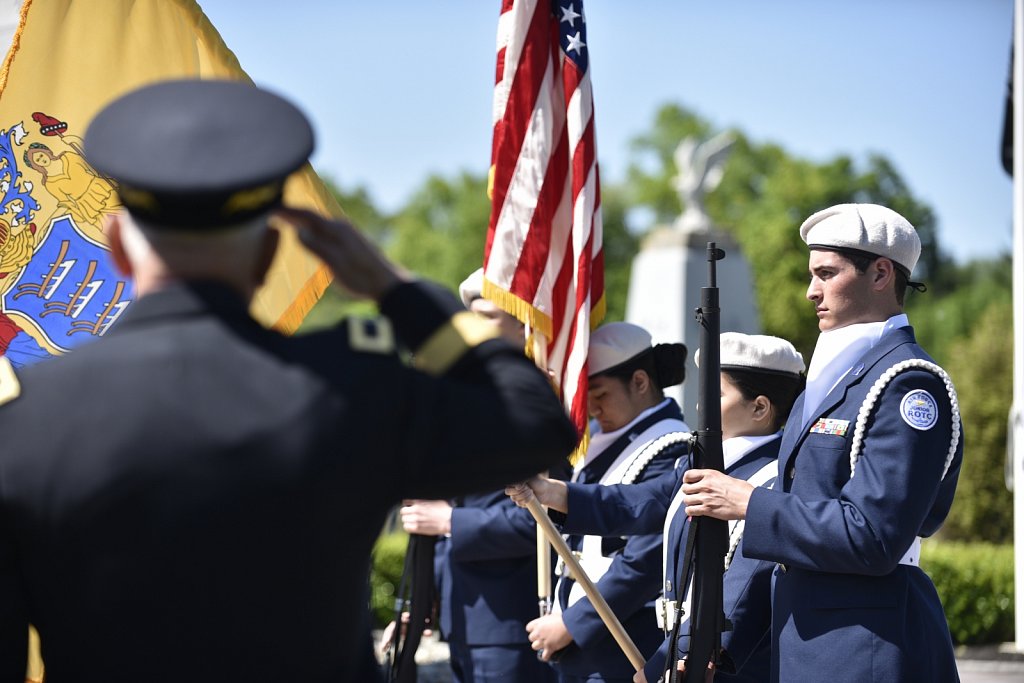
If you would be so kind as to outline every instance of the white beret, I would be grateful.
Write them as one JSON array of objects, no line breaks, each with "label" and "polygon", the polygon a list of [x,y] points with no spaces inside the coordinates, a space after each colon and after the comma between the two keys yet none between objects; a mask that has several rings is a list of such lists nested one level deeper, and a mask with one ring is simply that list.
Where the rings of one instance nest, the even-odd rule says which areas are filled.
[{"label": "white beret", "polygon": [[649,332],[634,324],[623,322],[614,322],[600,326],[591,334],[588,351],[588,374],[593,375],[615,367],[652,348],[652,338]]},{"label": "white beret", "polygon": [[921,242],[916,230],[902,215],[886,207],[872,204],[841,204],[820,211],[807,218],[800,227],[801,238],[810,248],[819,247],[857,251],[888,258],[905,270],[909,278],[921,254]]},{"label": "white beret", "polygon": [[[720,364],[723,369],[734,368],[798,375],[805,370],[805,364],[801,355],[789,341],[769,335],[749,335],[736,332],[725,332],[720,335]],[[695,355],[695,362],[699,368],[699,349]]]},{"label": "white beret", "polygon": [[464,305],[468,310],[472,301],[482,296],[483,280],[483,268],[479,268],[467,277],[459,286],[459,294]]}]

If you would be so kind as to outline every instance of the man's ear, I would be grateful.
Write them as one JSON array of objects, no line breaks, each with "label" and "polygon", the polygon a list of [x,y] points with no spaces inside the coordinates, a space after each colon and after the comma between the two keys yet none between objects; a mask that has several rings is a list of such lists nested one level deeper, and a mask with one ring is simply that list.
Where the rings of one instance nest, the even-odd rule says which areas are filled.
[{"label": "man's ear", "polygon": [[254,275],[256,286],[262,285],[272,264],[278,248],[280,239],[280,233],[276,228],[269,227],[264,231],[256,264],[256,271]]},{"label": "man's ear", "polygon": [[874,288],[879,291],[884,290],[893,280],[895,276],[895,270],[893,262],[890,259],[882,257],[875,260],[872,265],[871,270]]},{"label": "man's ear", "polygon": [[119,273],[130,279],[133,275],[133,266],[127,255],[123,240],[123,218],[119,213],[108,214],[106,219],[107,223],[104,232],[108,240],[110,255],[115,267]]}]

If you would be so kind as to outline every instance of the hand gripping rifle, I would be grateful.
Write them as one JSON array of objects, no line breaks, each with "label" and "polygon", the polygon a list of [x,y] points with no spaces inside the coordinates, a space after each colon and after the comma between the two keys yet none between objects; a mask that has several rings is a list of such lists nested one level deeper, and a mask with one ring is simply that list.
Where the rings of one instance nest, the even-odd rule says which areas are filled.
[{"label": "hand gripping rifle", "polygon": [[[723,577],[725,556],[728,550],[728,522],[708,517],[697,517],[691,520],[691,531],[695,536],[694,565],[691,591],[690,644],[684,683],[704,683],[709,663],[720,664],[722,632],[731,628],[724,614],[723,597]],[[715,263],[725,257],[725,252],[709,241],[707,248],[709,286],[701,288],[701,305],[696,311],[696,319],[700,327],[700,357],[698,397],[698,427],[694,452],[694,466],[699,469],[713,469],[724,472],[720,393],[720,312]],[[681,679],[675,667],[671,666],[673,683]],[[674,644],[669,656],[674,659],[676,655]]]},{"label": "hand gripping rifle", "polygon": [[[434,554],[437,537],[410,533],[402,576],[395,602],[395,626],[390,647],[387,674],[387,683],[416,683],[417,673],[414,657],[424,631],[432,620],[434,597]],[[408,612],[408,624],[403,623],[403,615]]]}]

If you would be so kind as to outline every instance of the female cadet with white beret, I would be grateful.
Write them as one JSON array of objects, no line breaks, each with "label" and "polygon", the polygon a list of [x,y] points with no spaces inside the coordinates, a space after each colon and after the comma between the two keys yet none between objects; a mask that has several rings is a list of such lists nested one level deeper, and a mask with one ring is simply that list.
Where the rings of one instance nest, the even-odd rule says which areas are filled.
[{"label": "female cadet with white beret", "polygon": [[[647,481],[671,470],[675,461],[687,452],[684,443],[674,443],[664,448],[646,448],[666,434],[689,430],[675,401],[664,396],[663,389],[684,380],[686,348],[683,344],[653,344],[649,332],[631,323],[617,322],[603,325],[592,333],[588,350],[588,411],[600,429],[594,430],[586,454],[571,476],[574,482],[598,485]],[[662,537],[658,528],[636,536],[571,534],[566,540],[571,550],[579,553],[581,564],[640,651],[648,655],[655,651],[663,638],[655,619],[655,601],[659,592]],[[580,586],[564,572],[560,572],[553,613],[531,621],[527,626],[530,642],[545,660],[554,659],[561,683],[628,682],[635,671],[619,648]]]},{"label": "female cadet with white beret", "polygon": [[[665,673],[670,643],[668,636],[677,617],[689,612],[684,551],[690,523],[681,504],[682,473],[689,465],[681,460],[674,470],[643,484],[632,486],[595,487],[534,478],[526,486],[510,487],[506,492],[523,505],[534,495],[545,505],[568,513],[564,527],[568,530],[598,531],[602,533],[636,533],[664,529],[663,596],[658,605],[658,622],[667,637],[633,681],[660,680]],[[803,384],[804,360],[788,341],[775,337],[727,332],[720,339],[723,448],[727,473],[757,486],[771,486],[776,478],[780,431]],[[730,545],[724,582],[724,608],[734,628],[722,634],[727,661],[723,669],[734,675],[716,675],[716,681],[767,682],[772,674],[769,632],[771,620],[770,585],[774,564],[742,557],[743,523],[730,525]],[[678,657],[686,656],[689,646],[689,621],[684,617],[678,631]]]}]

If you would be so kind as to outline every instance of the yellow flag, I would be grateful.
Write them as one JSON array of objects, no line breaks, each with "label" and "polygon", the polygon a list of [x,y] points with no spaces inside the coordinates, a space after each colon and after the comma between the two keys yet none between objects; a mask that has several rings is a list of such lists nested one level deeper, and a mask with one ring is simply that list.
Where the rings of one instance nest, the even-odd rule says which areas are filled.
[{"label": "yellow flag", "polygon": [[[141,85],[170,78],[191,77],[249,80],[234,56],[194,0],[23,0],[17,29],[0,72],[0,349],[16,366],[63,353],[106,332],[132,303],[132,284],[115,272],[105,257],[104,215],[120,208],[113,183],[93,170],[83,158],[81,140],[93,116],[110,100]],[[259,321],[288,333],[294,331],[330,282],[326,268],[300,245],[293,231],[282,234],[282,247],[263,288],[257,294],[251,311]],[[309,165],[289,179],[285,194],[286,203],[340,216],[339,208]]]}]

